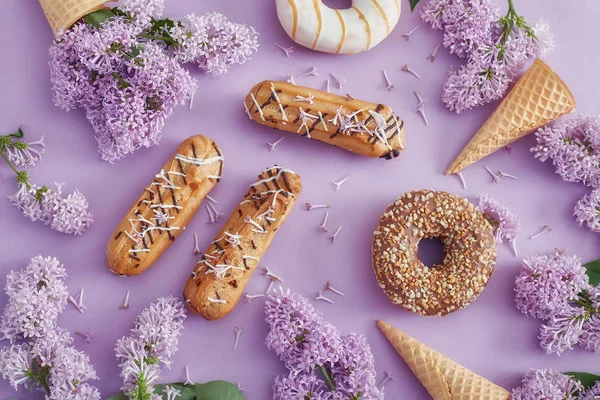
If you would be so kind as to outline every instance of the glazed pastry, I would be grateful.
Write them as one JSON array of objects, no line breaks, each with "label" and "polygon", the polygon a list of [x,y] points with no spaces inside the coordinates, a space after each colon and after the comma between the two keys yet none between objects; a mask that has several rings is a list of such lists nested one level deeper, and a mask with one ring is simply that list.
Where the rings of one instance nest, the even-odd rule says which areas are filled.
[{"label": "glazed pastry", "polygon": [[[374,271],[379,285],[393,302],[413,312],[428,316],[433,315],[442,316],[467,306],[481,294],[493,272],[496,256],[496,245],[492,227],[481,212],[467,200],[448,193],[428,190],[408,192],[389,206],[383,215],[374,234],[372,251]],[[439,238],[444,244],[445,256],[441,265],[427,267],[419,259],[417,253],[420,240],[429,238]]]},{"label": "glazed pastry", "polygon": [[208,320],[215,320],[223,317],[233,310],[242,295],[249,280],[264,253],[271,243],[276,233],[290,213],[302,189],[300,178],[295,172],[275,166],[262,172],[258,181],[250,186],[249,191],[193,270],[185,286],[183,294],[189,309],[193,312],[201,315]]},{"label": "glazed pastry", "polygon": [[404,360],[434,400],[506,400],[510,399],[510,393],[503,388],[478,375],[447,357],[434,350],[383,321],[378,321],[377,325],[397,352]]},{"label": "glazed pastry", "polygon": [[380,104],[366,102],[284,82],[272,81],[263,81],[253,87],[243,103],[249,118],[264,125],[291,132],[332,144],[364,156],[391,159],[397,157],[404,148],[404,123],[396,117],[390,107]]},{"label": "glazed pastry", "polygon": [[276,0],[277,12],[279,20],[286,32],[295,42],[311,49],[329,53],[336,53],[351,54],[366,51],[374,47],[389,35],[398,22],[401,12],[401,0],[353,0],[351,8],[343,9],[333,9],[324,4],[321,0]]},{"label": "glazed pastry", "polygon": [[221,178],[223,170],[223,156],[218,146],[209,138],[199,135],[188,138],[182,143],[149,185],[144,188],[141,194],[114,232],[108,245],[107,254],[107,263],[110,270],[119,275],[134,275],[139,274],[151,266],[177,237],[196,212],[207,195]]}]

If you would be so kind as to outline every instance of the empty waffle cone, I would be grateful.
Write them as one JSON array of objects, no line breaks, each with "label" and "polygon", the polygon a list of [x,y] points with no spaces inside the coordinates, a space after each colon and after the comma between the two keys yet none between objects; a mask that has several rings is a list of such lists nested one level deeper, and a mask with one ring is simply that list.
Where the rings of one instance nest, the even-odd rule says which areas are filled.
[{"label": "empty waffle cone", "polygon": [[104,8],[104,4],[111,0],[39,0],[48,21],[55,35],[60,31],[68,29],[78,20],[84,16],[94,11]]},{"label": "empty waffle cone", "polygon": [[510,396],[509,392],[467,369],[445,356],[429,348],[420,342],[383,321],[378,321],[377,324],[379,328],[430,394],[434,400],[507,400]]},{"label": "empty waffle cone", "polygon": [[474,163],[521,138],[565,114],[572,112],[575,108],[575,99],[565,83],[561,79],[547,64],[537,58],[533,64],[520,79],[506,97],[479,130],[446,171],[447,175],[457,173]]}]

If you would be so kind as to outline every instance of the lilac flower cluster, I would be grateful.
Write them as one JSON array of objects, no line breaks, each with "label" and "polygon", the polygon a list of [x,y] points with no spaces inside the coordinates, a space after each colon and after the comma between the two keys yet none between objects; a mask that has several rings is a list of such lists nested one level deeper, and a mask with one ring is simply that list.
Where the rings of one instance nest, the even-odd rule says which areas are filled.
[{"label": "lilac flower cluster", "polygon": [[459,57],[468,59],[466,63],[457,70],[449,72],[442,99],[448,108],[458,113],[496,100],[504,96],[510,82],[516,77],[529,57],[544,57],[552,50],[554,43],[547,23],[540,21],[533,27],[528,26],[524,18],[516,13],[512,0],[508,0],[509,10],[506,16],[500,18],[498,7],[494,0],[428,0],[422,12],[422,18],[434,28],[444,31],[443,45]]},{"label": "lilac flower cluster", "polygon": [[118,340],[115,350],[117,359],[122,370],[123,385],[122,389],[127,396],[132,399],[142,399],[159,400],[163,398],[159,395],[154,393],[154,386],[160,377],[161,364],[170,367],[171,363],[170,358],[176,353],[179,336],[186,316],[183,303],[172,296],[160,298],[143,311],[137,318],[129,336],[123,337]]},{"label": "lilac flower cluster", "polygon": [[600,116],[596,115],[574,114],[562,118],[551,124],[538,130],[536,134],[537,145],[531,149],[537,159],[544,162],[550,159],[555,167],[556,173],[562,177],[565,182],[579,182],[593,189],[590,193],[585,195],[579,200],[574,209],[574,215],[576,220],[580,225],[588,227],[592,232],[600,232],[600,174],[599,170],[600,162]]},{"label": "lilac flower cluster", "polygon": [[257,48],[257,33],[251,28],[230,22],[219,13],[200,17],[191,15],[181,20],[160,19],[164,8],[164,0],[122,0],[113,11],[113,15],[98,26],[79,21],[68,30],[60,33],[57,41],[50,48],[50,72],[55,104],[66,111],[82,107],[93,127],[102,159],[112,163],[142,147],[149,147],[159,143],[165,122],[177,106],[191,100],[197,88],[197,82],[181,64],[191,62],[198,64],[200,68],[215,75],[225,73],[232,64],[243,64]]},{"label": "lilac flower cluster", "polygon": [[74,192],[66,196],[63,195],[62,188],[63,184],[56,184],[57,190],[52,190],[45,186],[41,187],[31,184],[26,181],[19,183],[19,188],[17,192],[9,197],[10,202],[15,206],[28,218],[32,221],[41,221],[46,225],[59,232],[74,235],[80,235],[86,231],[93,221],[92,213],[88,211],[88,202],[84,195],[76,189]]},{"label": "lilac flower cluster", "polygon": [[600,381],[597,381],[593,386],[586,391],[580,396],[580,400],[596,400],[600,399]]},{"label": "lilac flower cluster", "polygon": [[521,386],[512,391],[512,400],[531,400],[548,399],[575,400],[579,398],[579,393],[583,392],[583,388],[580,382],[572,377],[563,374],[549,369],[533,369],[527,373],[522,381]]},{"label": "lilac flower cluster", "polygon": [[544,320],[540,330],[540,344],[547,352],[560,354],[566,350],[572,349],[577,344],[584,349],[596,352],[600,351],[600,288],[591,286],[585,268],[578,257],[570,256],[558,251],[552,255],[536,255],[524,259],[522,267],[516,279],[515,286],[515,299],[516,307],[523,313],[532,317]]},{"label": "lilac flower cluster", "polygon": [[48,400],[100,400],[100,392],[86,381],[98,379],[87,355],[71,346],[73,340],[69,333],[57,326],[58,315],[64,310],[68,296],[67,288],[65,284],[66,271],[56,258],[38,256],[33,258],[25,269],[11,272],[7,277],[5,291],[8,297],[8,302],[0,322],[0,333],[12,344],[0,349],[0,372],[16,391],[21,387],[38,389],[45,392]]},{"label": "lilac flower cluster", "polygon": [[512,245],[516,257],[516,241],[520,228],[520,222],[517,216],[511,212],[508,208],[499,203],[487,194],[481,194],[478,207],[486,219],[494,229],[494,233],[497,245],[502,244],[505,239]]},{"label": "lilac flower cluster", "polygon": [[562,118],[550,125],[539,129],[536,133],[537,145],[531,149],[539,160],[543,162],[551,159],[557,173],[567,182],[580,182],[595,189],[600,187],[600,174],[597,169],[600,164],[600,116],[594,115],[574,114]]},{"label": "lilac flower cluster", "polygon": [[23,167],[33,167],[38,162],[45,151],[43,136],[40,140],[33,142],[22,141],[24,134],[21,128],[16,132],[9,135],[0,136],[0,156],[15,173],[18,189],[16,193],[9,197],[10,202],[14,205],[27,217],[33,221],[41,221],[60,232],[70,234],[81,234],[93,223],[92,215],[88,210],[88,204],[86,198],[77,190],[72,194],[64,197],[62,193],[62,184],[57,184],[57,191],[51,190],[45,186],[40,187],[31,183],[27,172],[16,169]]},{"label": "lilac flower cluster", "polygon": [[364,337],[354,334],[344,336],[332,325],[323,321],[322,317],[308,301],[300,295],[292,294],[287,290],[280,289],[270,296],[265,308],[266,320],[270,327],[270,331],[266,339],[267,348],[274,350],[289,370],[289,375],[277,377],[273,389],[273,400],[283,400],[305,398],[324,400],[329,399],[345,399],[360,400],[383,399],[383,393],[376,387],[375,378],[374,359],[369,346]]},{"label": "lilac flower cluster", "polygon": [[45,152],[45,145],[43,135],[38,141],[29,142],[22,140],[24,133],[20,127],[18,131],[10,135],[4,135],[0,136],[0,154],[7,159],[6,160],[17,168],[34,167],[37,162],[41,160],[42,156]]},{"label": "lilac flower cluster", "polygon": [[245,63],[258,47],[258,36],[254,28],[228,21],[224,15],[215,13],[202,16],[188,15],[172,28],[169,33],[178,45],[173,48],[174,57],[181,63],[195,63],[205,72],[216,76],[226,73],[232,65]]},{"label": "lilac flower cluster", "polygon": [[576,220],[581,226],[585,225],[589,229],[594,232],[600,232],[600,189],[595,189],[591,192],[583,196],[577,203],[574,209],[574,215]]}]

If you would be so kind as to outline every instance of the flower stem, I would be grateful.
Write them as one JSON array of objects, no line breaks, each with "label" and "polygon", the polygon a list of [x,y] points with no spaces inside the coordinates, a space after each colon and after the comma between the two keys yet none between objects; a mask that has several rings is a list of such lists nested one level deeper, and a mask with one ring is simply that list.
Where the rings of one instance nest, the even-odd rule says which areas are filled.
[{"label": "flower stem", "polygon": [[4,152],[5,151],[0,151],[0,155],[12,170],[17,174],[19,174],[19,172],[14,165],[10,162],[8,158]]},{"label": "flower stem", "polygon": [[334,384],[326,370],[324,366],[319,366],[320,369],[329,387],[332,391],[336,391],[335,385]]},{"label": "flower stem", "polygon": [[585,308],[586,309],[593,311],[595,311],[595,309],[591,304],[589,301],[582,299],[573,299],[573,302]]}]

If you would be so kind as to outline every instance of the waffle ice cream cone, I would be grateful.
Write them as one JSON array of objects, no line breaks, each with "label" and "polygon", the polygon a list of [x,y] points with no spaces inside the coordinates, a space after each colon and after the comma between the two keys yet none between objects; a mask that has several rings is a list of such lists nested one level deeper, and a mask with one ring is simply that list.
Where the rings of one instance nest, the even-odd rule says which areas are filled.
[{"label": "waffle ice cream cone", "polygon": [[39,0],[48,21],[55,35],[61,30],[65,30],[72,26],[75,22],[87,14],[94,11],[104,8],[104,4],[111,0]]},{"label": "waffle ice cream cone", "polygon": [[379,328],[430,394],[434,400],[507,400],[510,396],[509,392],[467,369],[445,356],[427,347],[423,344],[383,321],[377,322]]},{"label": "waffle ice cream cone", "polygon": [[566,85],[556,73],[543,61],[536,59],[533,64],[520,79],[506,97],[488,119],[458,156],[447,170],[446,175],[455,174],[496,151],[533,132],[542,126],[574,110],[576,105],[574,97]]}]

